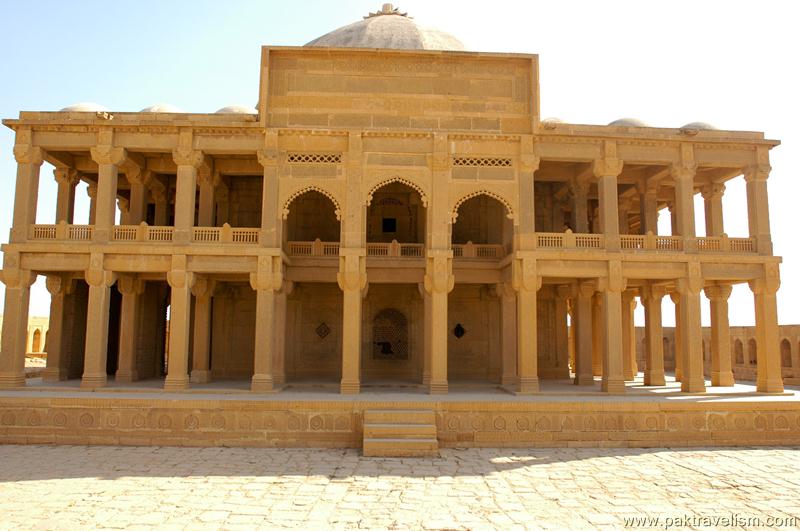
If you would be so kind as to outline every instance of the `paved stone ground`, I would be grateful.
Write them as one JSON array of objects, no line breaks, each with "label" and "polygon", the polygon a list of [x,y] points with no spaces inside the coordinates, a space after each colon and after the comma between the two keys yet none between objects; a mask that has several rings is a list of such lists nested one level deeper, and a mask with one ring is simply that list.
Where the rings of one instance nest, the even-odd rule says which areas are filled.
[{"label": "paved stone ground", "polygon": [[309,529],[456,529],[625,528],[626,518],[660,517],[660,521],[628,521],[628,527],[726,527],[754,527],[781,524],[788,528],[800,528],[800,448],[755,449],[489,449],[443,450],[441,459],[363,459],[357,450],[38,446],[0,446],[0,529],[77,529],[81,528],[168,529],[272,529],[286,527]]}]

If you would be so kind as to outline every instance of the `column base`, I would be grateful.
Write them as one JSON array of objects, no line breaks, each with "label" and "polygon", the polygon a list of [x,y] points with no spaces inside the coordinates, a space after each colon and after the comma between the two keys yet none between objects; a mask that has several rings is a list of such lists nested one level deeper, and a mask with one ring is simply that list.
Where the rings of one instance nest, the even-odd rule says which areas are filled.
[{"label": "column base", "polygon": [[0,388],[9,388],[24,387],[26,384],[26,380],[24,372],[19,373],[0,373]]},{"label": "column base", "polygon": [[171,378],[168,376],[165,381],[164,387],[164,391],[179,391],[188,389],[190,387],[189,383],[190,384],[188,376],[178,377]]},{"label": "column base", "polygon": [[644,378],[644,386],[665,386],[666,382],[665,377],[663,372],[653,373],[645,371]]},{"label": "column base", "polygon": [[601,377],[602,375],[602,368],[594,367],[593,366],[592,373],[594,377]]},{"label": "column base", "polygon": [[705,393],[706,389],[704,380],[700,378],[701,379],[684,379],[681,383],[681,392],[690,393]]},{"label": "column base", "polygon": [[115,382],[126,383],[130,383],[138,381],[138,372],[134,371],[124,372],[118,371],[115,375]]},{"label": "column base", "polygon": [[734,386],[735,382],[733,374],[730,370],[726,372],[712,372],[712,379],[711,377],[712,386],[730,387]]},{"label": "column base", "polygon": [[501,385],[508,386],[516,386],[518,383],[518,379],[515,375],[511,375],[509,376],[502,376],[501,379]]},{"label": "column base", "polygon": [[84,374],[81,382],[80,387],[84,389],[93,389],[105,387],[107,384],[107,374]]},{"label": "column base", "polygon": [[428,372],[428,374],[423,373],[422,380],[422,385],[426,386],[430,386],[431,376]]},{"label": "column base", "polygon": [[251,383],[251,392],[267,393],[271,393],[275,391],[273,383],[272,377],[268,375],[257,375],[259,374],[253,376]]},{"label": "column base", "polygon": [[782,379],[771,379],[764,381],[757,381],[757,392],[770,393],[784,393],[784,388]]},{"label": "column base", "polygon": [[360,393],[360,382],[358,381],[352,382],[348,382],[343,380],[340,384],[340,394],[345,395],[352,395]]},{"label": "column base", "polygon": [[624,394],[626,391],[625,384],[624,380],[620,379],[603,379],[601,383],[601,391],[611,394]]},{"label": "column base", "polygon": [[535,394],[539,392],[539,383],[537,377],[519,377],[518,385],[516,393],[518,395],[530,395]]},{"label": "column base", "polygon": [[193,383],[207,383],[211,382],[211,370],[201,370],[197,369],[191,371],[190,382]]},{"label": "column base", "polygon": [[45,368],[42,373],[42,378],[43,382],[57,382],[67,380],[67,375],[65,370],[57,368]]},{"label": "column base", "polygon": [[624,381],[635,381],[636,375],[637,374],[629,371],[624,373],[623,376]]},{"label": "column base", "polygon": [[278,387],[279,386],[283,386],[285,383],[285,375],[283,374],[277,374],[277,373],[273,375],[273,380],[274,386]]},{"label": "column base", "polygon": [[449,390],[448,381],[441,382],[437,382],[431,381],[429,384],[429,394],[447,394]]},{"label": "column base", "polygon": [[593,385],[595,382],[593,375],[587,374],[576,374],[575,378],[573,383],[576,385],[583,386]]}]

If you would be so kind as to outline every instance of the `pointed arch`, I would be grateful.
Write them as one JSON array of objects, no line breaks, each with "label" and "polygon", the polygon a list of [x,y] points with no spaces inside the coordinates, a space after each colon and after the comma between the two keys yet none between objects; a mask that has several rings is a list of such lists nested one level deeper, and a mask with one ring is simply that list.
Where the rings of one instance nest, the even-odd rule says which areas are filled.
[{"label": "pointed arch", "polygon": [[282,219],[287,220],[291,204],[294,200],[306,193],[313,191],[321,194],[331,200],[335,208],[335,215],[337,220],[341,222],[341,217],[342,209],[340,203],[334,194],[330,191],[318,186],[310,185],[298,189],[291,193],[285,201],[284,200],[282,211]]},{"label": "pointed arch", "polygon": [[400,183],[416,191],[420,196],[423,206],[427,208],[429,204],[429,198],[427,192],[423,186],[409,179],[397,176],[396,176],[381,180],[380,180],[370,188],[365,200],[365,205],[370,206],[374,193],[384,186],[395,183]]},{"label": "pointed arch", "polygon": [[514,211],[511,205],[511,202],[501,195],[484,189],[480,189],[466,194],[456,201],[451,211],[451,222],[454,224],[458,216],[458,211],[461,205],[470,199],[483,195],[494,199],[501,203],[506,209],[508,218],[513,220],[515,216]]}]

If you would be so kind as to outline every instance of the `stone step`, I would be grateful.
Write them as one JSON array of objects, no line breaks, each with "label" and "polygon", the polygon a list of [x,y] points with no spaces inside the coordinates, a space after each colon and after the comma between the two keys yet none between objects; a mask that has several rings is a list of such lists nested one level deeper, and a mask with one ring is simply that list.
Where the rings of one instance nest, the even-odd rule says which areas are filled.
[{"label": "stone step", "polygon": [[435,437],[433,438],[364,438],[363,447],[363,455],[366,457],[417,457],[438,456],[438,443]]},{"label": "stone step", "polygon": [[437,430],[435,424],[408,424],[386,423],[370,423],[363,426],[364,439],[391,438],[419,439],[426,438],[431,438],[435,440],[437,435]]},{"label": "stone step", "polygon": [[383,423],[396,424],[430,424],[435,425],[436,418],[433,410],[388,410],[368,410],[364,411],[364,424],[379,424]]}]

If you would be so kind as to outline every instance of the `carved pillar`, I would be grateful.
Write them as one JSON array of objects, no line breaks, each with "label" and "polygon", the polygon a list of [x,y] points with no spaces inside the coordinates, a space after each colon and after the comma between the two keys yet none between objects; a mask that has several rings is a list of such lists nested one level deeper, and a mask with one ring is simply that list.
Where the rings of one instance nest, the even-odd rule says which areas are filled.
[{"label": "carved pillar", "polygon": [[430,330],[430,377],[429,390],[431,394],[447,393],[448,389],[447,368],[448,318],[448,295],[454,286],[454,277],[452,273],[452,251],[428,249],[425,279],[425,288],[430,297],[429,312],[425,317],[426,325]]},{"label": "carved pillar", "polygon": [[137,225],[145,221],[147,210],[147,196],[145,182],[153,177],[149,176],[149,172],[145,172],[148,176],[143,176],[141,172],[137,169],[131,169],[127,171],[126,176],[131,186],[128,217],[128,224]]},{"label": "carved pillar", "polygon": [[115,224],[118,176],[119,167],[125,160],[127,155],[125,149],[106,144],[91,148],[92,159],[98,164],[98,179],[96,197],[96,204],[94,224],[94,241],[101,244],[110,242],[112,228]]},{"label": "carved pillar", "polygon": [[95,225],[96,220],[97,208],[97,183],[92,182],[88,182],[87,187],[87,195],[90,199],[90,203],[88,223],[90,225]]},{"label": "carved pillar", "polygon": [[767,153],[759,148],[758,154],[759,164],[750,167],[745,171],[746,191],[747,195],[748,219],[750,237],[755,239],[759,254],[771,255],[772,251],[767,184],[767,179],[771,170],[769,165]]},{"label": "carved pillar", "polygon": [[702,188],[702,196],[704,200],[704,205],[706,232],[706,236],[711,237],[723,236],[724,228],[722,200],[725,189],[725,185],[721,183],[713,183]]},{"label": "carved pillar", "polygon": [[165,190],[161,189],[156,189],[151,191],[151,194],[155,205],[154,220],[154,226],[166,226],[168,222],[168,198]]},{"label": "carved pillar", "polygon": [[631,205],[629,199],[624,201],[620,201],[618,205],[619,231],[620,234],[630,234],[630,229],[629,214],[631,209]]},{"label": "carved pillar", "polygon": [[607,141],[605,148],[607,157],[594,161],[594,173],[597,180],[597,185],[599,200],[599,221],[601,230],[605,237],[606,249],[610,251],[616,251],[620,250],[619,231],[618,196],[617,177],[622,172],[623,162],[616,158],[616,145]]},{"label": "carved pillar", "polygon": [[696,171],[691,146],[683,145],[682,150],[683,162],[672,166],[672,174],[675,185],[675,226],[678,235],[684,237],[684,251],[694,250],[693,240],[696,235],[694,208],[694,180]]},{"label": "carved pillar", "polygon": [[676,382],[680,382],[682,379],[683,355],[682,342],[682,329],[680,325],[680,296],[678,292],[670,292],[670,298],[674,306],[674,320],[675,324],[674,328],[673,339],[674,363],[675,367],[674,372]]},{"label": "carved pillar", "polygon": [[424,283],[418,283],[418,289],[423,298],[423,331],[424,335],[423,340],[423,359],[422,386],[429,387],[431,378],[432,346],[432,342],[431,323],[429,319],[431,315],[431,295],[426,291]]},{"label": "carved pillar", "polygon": [[[265,136],[265,148],[257,153],[259,161],[263,168],[262,210],[261,231],[261,245],[267,247],[282,247],[282,214],[279,202],[279,179],[277,163],[278,159],[278,141],[277,131],[269,130]],[[360,166],[352,168],[355,171],[360,171]]]},{"label": "carved pillar", "polygon": [[87,323],[84,356],[84,371],[80,387],[92,389],[105,386],[107,381],[107,357],[110,289],[116,280],[116,274],[110,271],[105,270],[103,264],[103,255],[99,253],[92,253],[90,260],[90,267],[85,273],[85,279],[89,287],[87,311]]},{"label": "carved pillar", "polygon": [[177,167],[175,205],[173,242],[177,244],[187,244],[191,242],[192,227],[194,226],[198,168],[205,163],[205,159],[202,151],[194,150],[189,147],[184,146],[173,151],[173,158]]},{"label": "carved pillar", "polygon": [[783,392],[783,385],[779,345],[780,338],[778,325],[776,295],[780,283],[778,263],[767,263],[765,267],[765,277],[750,281],[749,285],[754,297],[756,329],[757,357],[757,388],[758,392],[777,393]]},{"label": "carved pillar", "polygon": [[120,212],[120,225],[130,225],[129,214],[129,202],[127,199],[120,197],[117,201],[118,208]]},{"label": "carved pillar", "polygon": [[592,298],[595,292],[595,281],[582,280],[577,285],[573,296],[574,312],[574,323],[573,328],[575,336],[575,377],[574,384],[579,385],[594,385],[593,368],[593,353]]},{"label": "carved pillar", "polygon": [[145,285],[142,280],[133,275],[120,275],[117,281],[117,287],[122,295],[120,318],[120,327],[119,346],[118,367],[115,377],[116,382],[132,382],[139,379],[137,368],[137,349],[139,337],[139,318],[140,296],[144,291]]},{"label": "carved pillar", "polygon": [[501,336],[502,368],[501,385],[514,385],[518,384],[517,371],[517,309],[516,293],[513,288],[509,283],[498,283],[495,288],[500,299],[501,311]]},{"label": "carved pillar", "polygon": [[698,263],[689,263],[688,268],[688,277],[677,279],[676,284],[680,298],[677,327],[680,331],[682,367],[681,391],[694,393],[705,392],[705,384],[703,372],[701,320],[700,311],[700,292],[703,286],[703,282],[700,272],[700,267]]},{"label": "carved pillar", "polygon": [[622,311],[621,293],[625,290],[626,281],[622,276],[622,266],[620,261],[609,261],[608,268],[608,276],[599,280],[600,294],[602,299],[603,345],[603,371],[601,389],[609,393],[624,393],[625,389],[623,369],[622,327],[621,317]]},{"label": "carved pillar", "polygon": [[657,200],[658,190],[658,184],[655,185],[648,185],[641,187],[640,194],[640,207],[641,233],[646,234],[650,232],[655,235],[659,234],[657,225],[658,217],[658,204]]},{"label": "carved pillar", "polygon": [[42,374],[43,381],[48,382],[67,380],[65,361],[62,354],[64,331],[63,327],[64,313],[64,298],[72,291],[73,283],[71,277],[64,275],[49,275],[47,279],[46,285],[51,297],[49,325],[47,336],[47,365]]},{"label": "carved pillar", "polygon": [[537,273],[536,262],[533,253],[518,251],[513,263],[512,277],[514,288],[517,293],[517,340],[518,394],[533,394],[539,391],[538,375],[537,322],[537,292],[541,288],[542,280]]},{"label": "carved pillar", "polygon": [[555,378],[570,379],[569,358],[569,334],[567,318],[568,318],[568,300],[570,296],[570,285],[561,285],[557,287],[555,295],[556,341]]},{"label": "carved pillar", "polygon": [[170,312],[169,353],[167,373],[163,390],[170,391],[177,391],[189,388],[188,364],[190,329],[191,291],[195,281],[195,274],[186,270],[186,255],[172,255],[172,269],[167,274],[167,280],[171,289],[170,304]]},{"label": "carved pillar", "polygon": [[666,385],[664,370],[663,336],[662,321],[662,300],[666,292],[663,287],[652,284],[641,288],[642,300],[645,312],[645,359],[644,386],[662,386]]},{"label": "carved pillar", "polygon": [[29,305],[30,287],[37,276],[29,271],[19,269],[19,253],[6,251],[3,258],[4,266],[2,273],[2,280],[5,285],[4,313],[0,359],[0,388],[7,388],[25,386],[25,361]]},{"label": "carved pillar", "polygon": [[728,299],[732,291],[732,285],[716,284],[705,287],[704,292],[710,302],[711,324],[711,353],[712,359],[711,386],[734,386],[731,358],[732,353],[728,311]]},{"label": "carved pillar", "polygon": [[[18,132],[17,143],[14,147],[14,155],[18,165],[17,169],[16,184],[14,200],[14,208],[10,238],[11,243],[27,241],[29,226],[35,223],[36,217],[40,168],[43,160],[43,154],[42,150],[27,143],[21,145],[21,141],[29,140],[29,138],[23,138],[23,132]],[[31,135],[28,130],[27,135]]]},{"label": "carved pillar", "polygon": [[276,295],[276,314],[274,335],[275,341],[275,351],[273,357],[273,382],[275,386],[282,386],[285,382],[285,353],[287,298],[292,292],[294,288],[294,282],[283,280],[282,289]]},{"label": "carved pillar", "polygon": [[58,186],[56,208],[56,223],[64,222],[68,224],[73,224],[74,210],[75,190],[79,180],[77,171],[71,168],[59,167],[54,170],[54,176]]},{"label": "carved pillar", "polygon": [[603,311],[602,299],[599,292],[592,297],[592,313],[591,318],[592,336],[592,372],[593,376],[602,376],[603,372],[603,356],[604,332],[602,318],[602,309]]},{"label": "carved pillar", "polygon": [[340,248],[340,269],[337,275],[338,284],[343,293],[343,343],[342,378],[340,388],[341,394],[358,394],[360,390],[361,334],[362,314],[362,297],[367,286],[366,261],[366,252],[364,248],[358,249],[352,249]]},{"label": "carved pillar", "polygon": [[588,195],[589,183],[585,182],[576,182],[571,185],[570,189],[573,197],[572,224],[574,232],[579,233],[589,233],[588,214]]},{"label": "carved pillar", "polygon": [[[192,366],[190,377],[190,383],[207,383],[211,381],[210,358],[212,296],[215,288],[215,282],[205,277],[197,277],[191,290],[192,294],[195,298],[192,338]],[[261,322],[257,321],[256,329],[257,333]]]},{"label": "carved pillar", "polygon": [[621,294],[621,313],[622,335],[623,365],[623,373],[625,381],[634,381],[638,371],[636,360],[636,352],[634,322],[634,310],[636,306],[635,294],[630,289]]},{"label": "carved pillar", "polygon": [[270,392],[274,391],[273,368],[273,355],[275,347],[275,312],[276,292],[283,287],[282,260],[281,256],[264,255],[259,257],[258,264],[258,271],[250,275],[251,287],[257,292],[256,307],[256,333],[254,355],[254,374],[252,379],[251,390],[255,392]]},{"label": "carved pillar", "polygon": [[214,193],[216,185],[220,177],[218,173],[212,171],[210,167],[206,165],[202,165],[198,170],[199,194],[199,199],[197,219],[197,225],[204,227],[213,227],[215,224],[215,200]]}]

